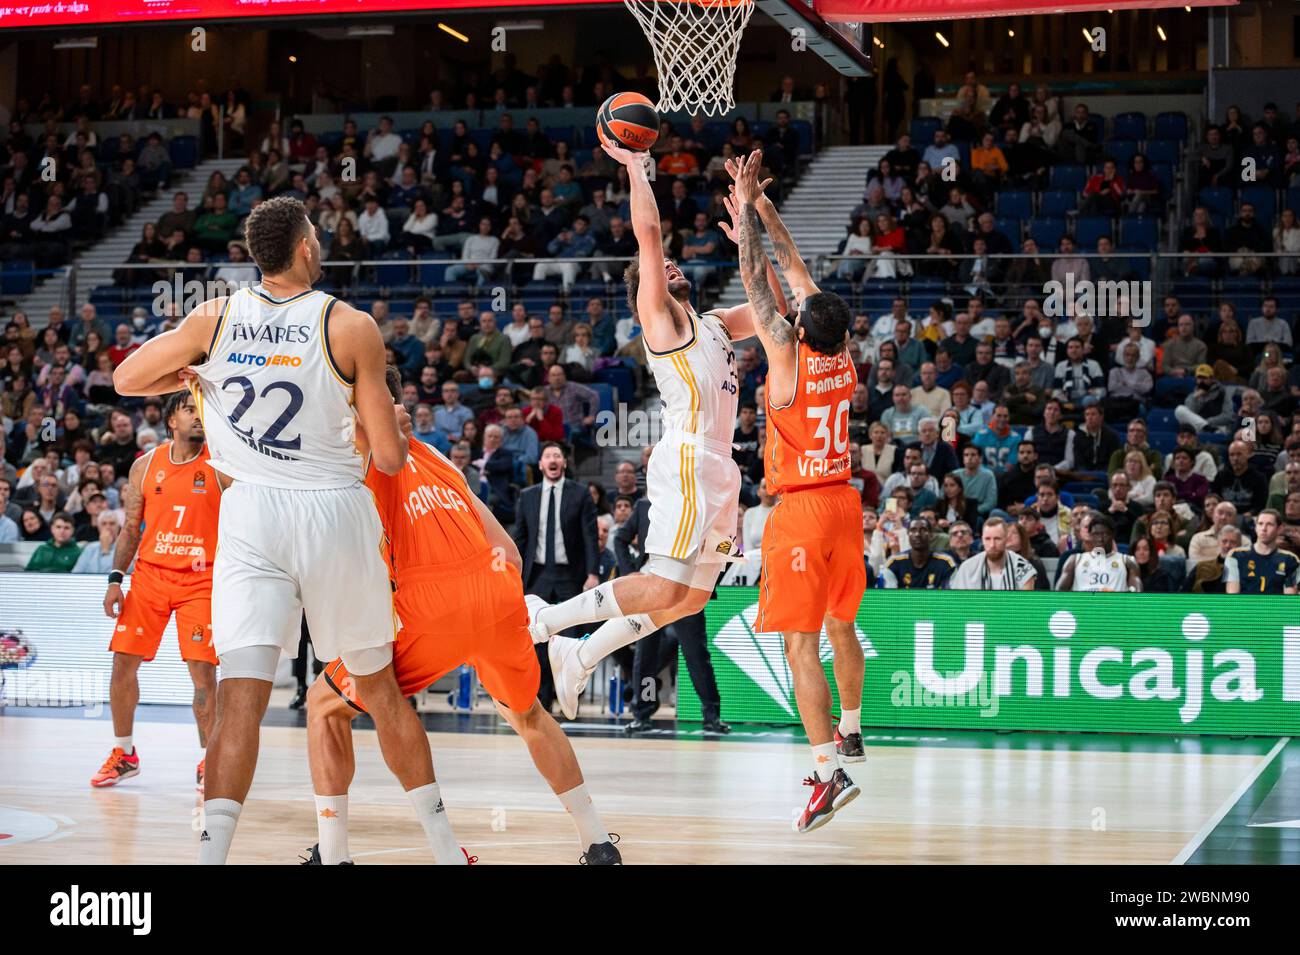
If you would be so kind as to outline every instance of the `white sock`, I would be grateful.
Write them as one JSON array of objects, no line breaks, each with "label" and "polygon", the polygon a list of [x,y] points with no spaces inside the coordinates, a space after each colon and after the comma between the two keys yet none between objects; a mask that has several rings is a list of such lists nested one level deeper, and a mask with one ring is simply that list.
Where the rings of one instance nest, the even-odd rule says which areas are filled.
[{"label": "white sock", "polygon": [[227,799],[207,799],[203,805],[203,819],[204,827],[200,841],[199,858],[199,865],[222,865],[226,863],[232,839],[242,807],[240,803]]},{"label": "white sock", "polygon": [[829,742],[812,746],[814,761],[815,772],[818,779],[823,782],[829,781],[839,766],[834,740]]},{"label": "white sock", "polygon": [[561,603],[544,608],[537,613],[537,619],[545,624],[552,634],[580,624],[608,620],[623,616],[614,595],[613,581],[607,581],[592,589]]},{"label": "white sock", "polygon": [[319,850],[322,865],[337,865],[351,860],[348,843],[348,795],[328,796],[315,795],[318,828]]},{"label": "white sock", "polygon": [[129,735],[121,737],[115,737],[114,742],[114,747],[121,748],[124,752],[124,754],[129,756],[134,754],[133,735]]},{"label": "white sock", "polygon": [[638,614],[609,620],[603,624],[582,643],[578,650],[579,661],[588,669],[592,668],[602,659],[617,650],[655,632],[659,627],[653,622],[648,614]]},{"label": "white sock", "polygon": [[841,736],[845,737],[851,734],[861,732],[861,709],[859,708],[850,710],[844,708],[841,713],[838,725],[838,729]]},{"label": "white sock", "polygon": [[439,784],[437,782],[406,791],[425,833],[438,865],[466,865],[467,861],[454,834],[440,795]]},{"label": "white sock", "polygon": [[581,846],[585,850],[594,845],[610,841],[610,837],[587,791],[585,784],[581,784],[566,792],[557,794],[558,798],[567,810],[578,830]]}]

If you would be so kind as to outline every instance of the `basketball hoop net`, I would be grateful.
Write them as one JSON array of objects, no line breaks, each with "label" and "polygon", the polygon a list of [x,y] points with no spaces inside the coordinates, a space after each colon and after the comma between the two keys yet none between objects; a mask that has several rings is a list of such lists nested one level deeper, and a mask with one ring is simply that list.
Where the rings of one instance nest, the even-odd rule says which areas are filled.
[{"label": "basketball hoop net", "polygon": [[754,10],[754,0],[624,0],[625,5],[636,18],[651,45],[659,77],[660,99],[656,107],[661,112],[678,110],[722,116],[734,108],[734,77],[741,36]]}]

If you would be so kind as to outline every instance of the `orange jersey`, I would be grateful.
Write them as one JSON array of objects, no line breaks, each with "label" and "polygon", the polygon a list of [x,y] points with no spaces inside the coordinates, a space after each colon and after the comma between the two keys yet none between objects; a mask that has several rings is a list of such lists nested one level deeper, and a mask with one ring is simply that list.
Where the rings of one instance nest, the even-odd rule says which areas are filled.
[{"label": "orange jersey", "polygon": [[479,558],[491,549],[482,521],[473,505],[473,496],[461,472],[445,457],[424,442],[411,440],[406,464],[397,475],[386,475],[372,467],[367,471],[366,484],[374,494],[379,515],[389,542],[389,551],[394,571],[399,580],[406,572],[423,567],[466,563]]},{"label": "orange jersey", "polygon": [[137,557],[138,563],[168,570],[203,573],[210,577],[216,550],[221,493],[216,473],[208,462],[209,453],[206,443],[194,459],[182,465],[171,462],[172,441],[159,444],[150,454],[141,485],[143,500],[143,531]]},{"label": "orange jersey", "polygon": [[858,379],[847,348],[836,355],[825,355],[798,341],[795,389],[791,403],[782,407],[774,406],[768,392],[767,407],[768,444],[766,475],[769,491],[776,494],[801,488],[849,481],[851,473],[848,432],[850,402]]}]

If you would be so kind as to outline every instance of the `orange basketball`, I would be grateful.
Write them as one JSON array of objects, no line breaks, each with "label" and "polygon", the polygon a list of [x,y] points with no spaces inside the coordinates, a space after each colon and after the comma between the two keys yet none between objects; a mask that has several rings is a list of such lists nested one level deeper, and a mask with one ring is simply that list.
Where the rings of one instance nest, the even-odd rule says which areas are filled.
[{"label": "orange basketball", "polygon": [[657,140],[659,133],[659,115],[653,103],[644,95],[634,92],[615,93],[603,103],[597,113],[597,130],[600,141],[639,151],[648,150]]}]

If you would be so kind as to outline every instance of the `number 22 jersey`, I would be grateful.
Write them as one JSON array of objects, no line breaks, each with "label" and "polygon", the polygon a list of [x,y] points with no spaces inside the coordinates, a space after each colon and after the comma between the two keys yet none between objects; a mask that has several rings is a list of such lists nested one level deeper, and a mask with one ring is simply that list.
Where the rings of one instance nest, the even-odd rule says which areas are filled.
[{"label": "number 22 jersey", "polygon": [[338,300],[320,291],[309,290],[284,299],[274,298],[259,285],[232,292],[217,323],[205,362],[196,369],[200,377],[196,397],[211,454],[212,467],[238,481],[277,488],[316,489],[347,487],[362,482],[365,464],[354,445],[353,381],[343,375],[331,356],[328,334],[330,314]]}]

